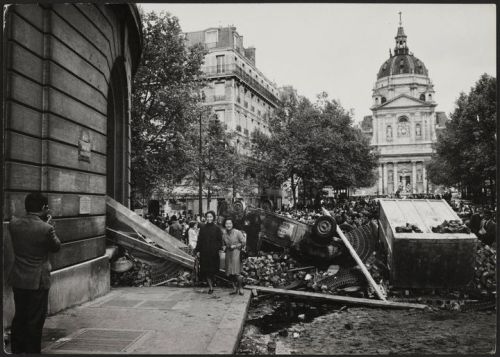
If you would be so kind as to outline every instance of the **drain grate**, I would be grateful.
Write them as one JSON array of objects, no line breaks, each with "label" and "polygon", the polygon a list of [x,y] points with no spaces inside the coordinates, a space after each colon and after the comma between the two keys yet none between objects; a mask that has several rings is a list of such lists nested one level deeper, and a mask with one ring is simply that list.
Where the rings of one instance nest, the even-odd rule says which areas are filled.
[{"label": "drain grate", "polygon": [[83,353],[104,352],[123,352],[149,331],[129,330],[95,329],[84,329],[72,337],[68,340],[61,343],[56,346],[51,348],[51,350],[59,352],[79,352]]}]

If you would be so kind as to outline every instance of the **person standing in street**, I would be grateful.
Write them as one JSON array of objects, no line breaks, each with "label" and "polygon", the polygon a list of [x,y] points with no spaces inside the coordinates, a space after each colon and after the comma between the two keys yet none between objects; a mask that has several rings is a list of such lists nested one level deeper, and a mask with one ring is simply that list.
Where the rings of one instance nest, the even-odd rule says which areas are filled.
[{"label": "person standing in street", "polygon": [[168,230],[168,233],[177,239],[181,241],[182,239],[182,227],[177,219],[177,215],[173,215],[171,219],[171,223]]},{"label": "person standing in street", "polygon": [[245,245],[245,239],[243,233],[239,230],[234,228],[232,218],[229,217],[224,220],[223,240],[226,246],[225,263],[225,271],[227,276],[231,279],[234,291],[230,293],[232,295],[236,294],[243,295],[242,288],[241,266],[240,257],[241,251]]},{"label": "person standing in street", "polygon": [[222,249],[222,231],[215,223],[216,216],[214,211],[208,211],[205,216],[206,218],[206,223],[200,228],[197,243],[195,250],[197,257],[199,257],[200,267],[200,279],[206,279],[209,287],[208,293],[213,294],[213,282],[215,275],[220,270],[220,260],[219,253]]},{"label": "person standing in street", "polygon": [[14,264],[9,277],[9,281],[13,289],[15,308],[15,313],[12,323],[12,353],[41,353],[41,343],[43,326],[48,312],[48,294],[50,286],[50,276],[51,266],[49,260],[49,252],[59,252],[61,243],[56,235],[54,225],[49,214],[48,198],[40,192],[31,192],[25,199],[25,207],[27,214],[20,218],[13,218],[8,227],[11,237],[14,254]]},{"label": "person standing in street", "polygon": [[197,223],[196,221],[192,221],[189,223],[189,227],[187,231],[188,241],[189,246],[193,249],[195,249],[197,244],[198,236],[198,232]]}]

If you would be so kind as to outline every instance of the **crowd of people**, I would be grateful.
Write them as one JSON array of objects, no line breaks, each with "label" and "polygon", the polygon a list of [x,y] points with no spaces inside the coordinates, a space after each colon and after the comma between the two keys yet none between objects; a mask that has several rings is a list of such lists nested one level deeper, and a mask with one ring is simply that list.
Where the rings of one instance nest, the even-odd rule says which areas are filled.
[{"label": "crowd of people", "polygon": [[[199,262],[199,277],[208,283],[210,295],[213,291],[213,284],[214,276],[219,270],[219,251],[225,251],[226,274],[230,277],[234,288],[233,294],[241,293],[241,252],[246,244],[246,237],[249,232],[245,225],[241,227],[233,218],[219,217],[218,221],[215,212],[209,211],[203,216],[188,214],[184,211],[176,214],[156,217],[146,216],[151,222],[189,246]],[[354,197],[329,200],[321,203],[331,214],[344,232],[348,232],[356,228],[367,224],[374,219],[378,219],[378,206],[377,197]],[[463,200],[452,200],[447,195],[446,199],[468,227],[484,244],[496,246],[496,222],[494,208],[479,205],[475,205]],[[322,216],[322,210],[317,208],[305,206],[299,206],[294,209],[287,206],[280,210],[275,210],[275,213],[307,224],[313,225],[318,217]],[[445,198],[433,196],[427,198]]]}]

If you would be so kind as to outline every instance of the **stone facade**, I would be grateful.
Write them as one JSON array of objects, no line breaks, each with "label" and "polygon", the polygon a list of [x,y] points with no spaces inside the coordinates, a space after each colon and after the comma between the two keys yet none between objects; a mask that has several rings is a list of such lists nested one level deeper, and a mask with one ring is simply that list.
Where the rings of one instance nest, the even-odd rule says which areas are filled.
[{"label": "stone facade", "polygon": [[444,113],[434,111],[437,105],[435,101],[433,85],[425,65],[410,52],[407,46],[403,28],[400,23],[397,34],[394,55],[390,52],[390,57],[380,68],[373,90],[372,116],[365,117],[361,125],[362,131],[371,139],[371,145],[375,147],[380,154],[379,163],[376,174],[377,182],[373,187],[364,190],[366,194],[375,194],[382,195],[393,194],[398,190],[402,193],[433,193],[433,185],[427,180],[426,165],[431,157],[433,150],[432,146],[437,137],[435,132],[445,125],[443,119]]},{"label": "stone facade", "polygon": [[265,133],[269,132],[268,121],[278,104],[278,89],[275,84],[263,75],[256,67],[255,48],[243,48],[243,37],[238,34],[235,27],[211,28],[201,31],[186,33],[187,46],[202,43],[208,49],[202,69],[209,84],[204,88],[205,104],[211,107],[222,123],[226,124],[228,130],[236,132],[239,140],[238,151],[244,154],[249,153],[249,140],[251,133],[255,130],[259,130]]},{"label": "stone facade", "polygon": [[[13,254],[7,227],[11,217],[25,215],[24,198],[29,191],[39,190],[47,195],[58,235],[62,242],[61,252],[50,256],[53,283],[49,298],[49,312],[53,313],[104,294],[110,289],[108,259],[106,255],[106,195],[114,198],[125,205],[129,205],[130,179],[130,101],[132,77],[140,59],[142,44],[141,25],[137,8],[133,5],[65,4],[48,4],[10,5],[5,11],[4,72],[5,76],[4,109],[2,124],[2,155],[5,163],[2,189],[4,238],[3,236],[4,278],[8,275],[13,262]],[[4,325],[11,321],[13,310],[12,291],[4,279]]]}]

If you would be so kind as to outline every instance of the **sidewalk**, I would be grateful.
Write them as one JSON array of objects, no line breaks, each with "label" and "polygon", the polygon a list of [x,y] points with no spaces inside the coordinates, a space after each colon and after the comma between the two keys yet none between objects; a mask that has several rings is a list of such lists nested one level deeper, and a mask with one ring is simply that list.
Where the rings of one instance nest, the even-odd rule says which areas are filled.
[{"label": "sidewalk", "polygon": [[244,296],[229,295],[230,289],[216,289],[213,295],[206,294],[207,288],[133,287],[113,289],[105,296],[71,309],[66,310],[48,318],[45,324],[42,346],[43,353],[86,354],[118,353],[137,354],[231,354],[236,351],[245,320],[250,298],[250,291],[244,290]]}]

